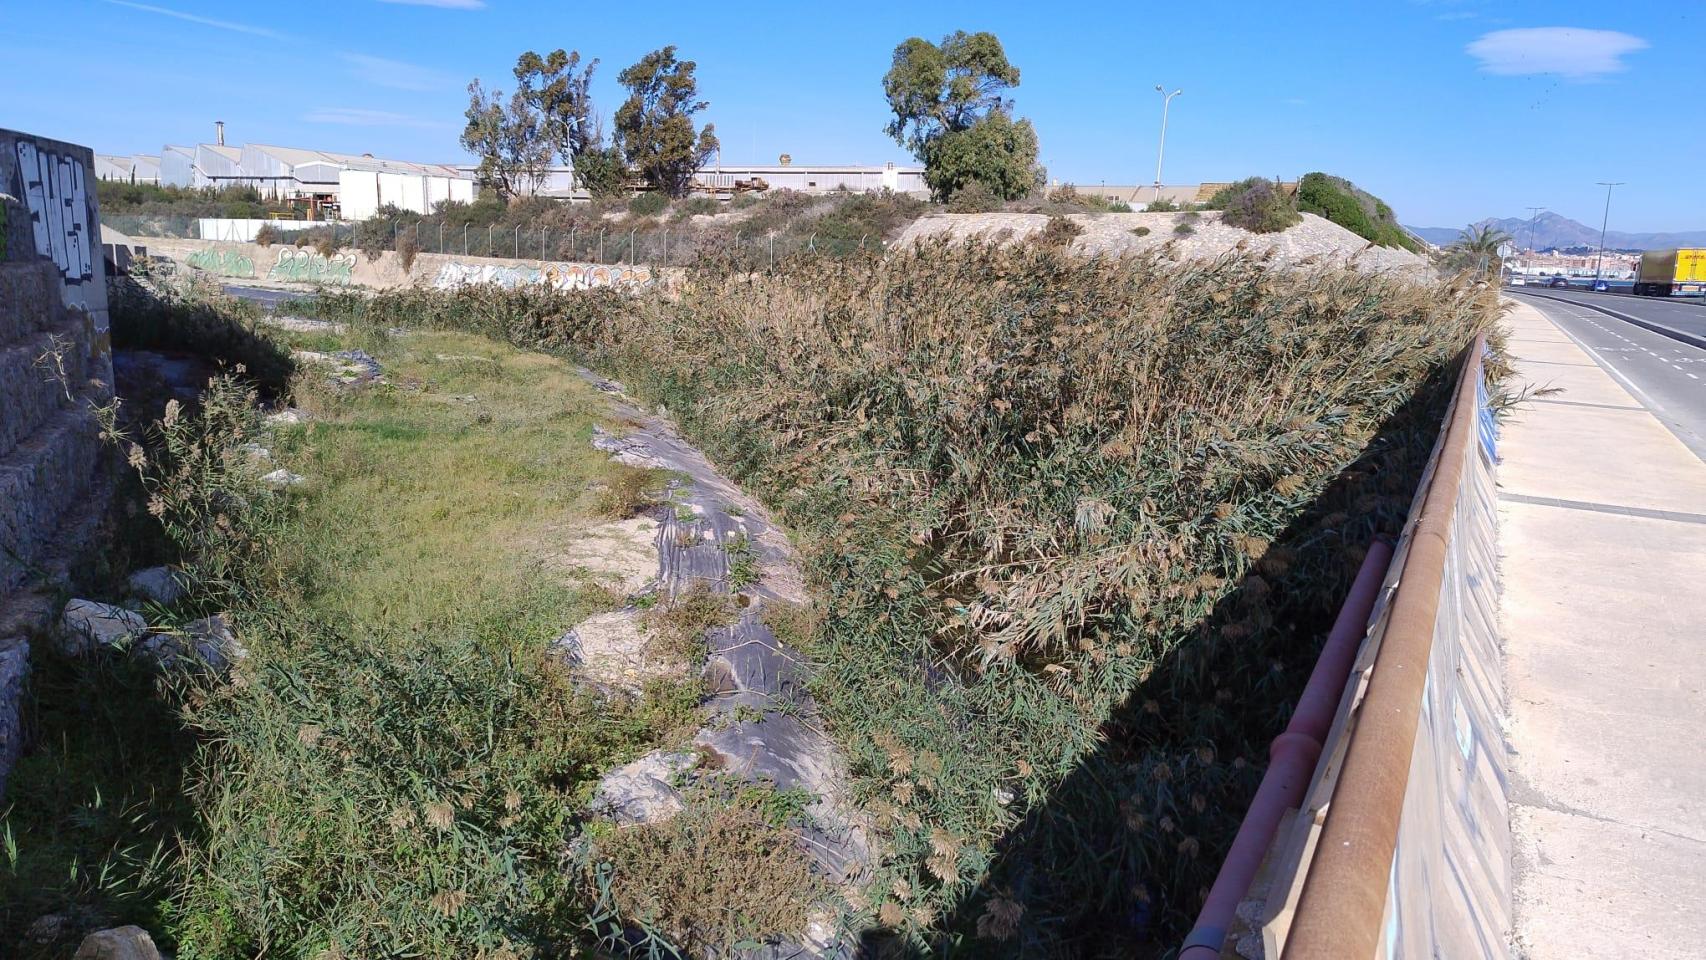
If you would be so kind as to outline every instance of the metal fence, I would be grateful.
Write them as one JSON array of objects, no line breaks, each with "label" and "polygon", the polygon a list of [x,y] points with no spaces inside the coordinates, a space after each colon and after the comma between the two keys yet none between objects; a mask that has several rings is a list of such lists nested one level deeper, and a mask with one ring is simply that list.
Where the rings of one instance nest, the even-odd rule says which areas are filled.
[{"label": "metal fence", "polygon": [[1270,850],[1271,878],[1260,928],[1265,957],[1412,960],[1436,957],[1505,958],[1509,925],[1510,855],[1496,618],[1498,597],[1495,494],[1496,432],[1483,373],[1484,343],[1478,341],[1466,359],[1456,395],[1370,623],[1369,633],[1300,813]]}]

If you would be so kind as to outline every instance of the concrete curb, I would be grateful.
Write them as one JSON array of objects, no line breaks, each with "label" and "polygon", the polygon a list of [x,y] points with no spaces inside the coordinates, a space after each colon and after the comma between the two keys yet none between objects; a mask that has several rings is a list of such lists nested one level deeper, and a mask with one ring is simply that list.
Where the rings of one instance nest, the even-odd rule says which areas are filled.
[{"label": "concrete curb", "polygon": [[1595,304],[1584,303],[1580,301],[1546,294],[1512,290],[1511,293],[1537,297],[1587,308],[1630,323],[1656,333],[1701,349],[1706,349],[1706,338],[1688,333],[1628,314]]}]

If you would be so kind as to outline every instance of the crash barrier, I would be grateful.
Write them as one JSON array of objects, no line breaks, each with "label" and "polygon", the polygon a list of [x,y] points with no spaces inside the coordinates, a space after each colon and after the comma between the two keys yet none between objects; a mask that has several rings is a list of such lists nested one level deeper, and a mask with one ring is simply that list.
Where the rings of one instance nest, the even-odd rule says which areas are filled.
[{"label": "crash barrier", "polygon": [[1485,340],[1479,338],[1464,358],[1457,390],[1371,615],[1368,631],[1302,804],[1269,849],[1262,903],[1247,903],[1242,913],[1260,918],[1253,935],[1264,957],[1303,960],[1318,958],[1503,958],[1508,957],[1510,844],[1497,630],[1496,433],[1484,371]]}]

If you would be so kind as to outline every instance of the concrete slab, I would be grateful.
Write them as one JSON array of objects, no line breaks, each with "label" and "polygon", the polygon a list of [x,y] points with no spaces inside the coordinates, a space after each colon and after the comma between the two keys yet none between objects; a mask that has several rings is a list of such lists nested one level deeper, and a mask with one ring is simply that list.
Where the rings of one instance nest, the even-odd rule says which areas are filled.
[{"label": "concrete slab", "polygon": [[1706,874],[1699,867],[1706,859],[1706,844],[1628,825],[1532,806],[1518,807],[1512,822],[1517,839],[1516,954],[1522,960],[1628,960],[1692,960],[1706,952],[1701,936],[1702,905],[1706,903]]},{"label": "concrete slab", "polygon": [[1553,342],[1561,332],[1541,314],[1526,305],[1510,314],[1518,382],[1560,384],[1564,392],[1524,406],[1503,425],[1500,445],[1501,631],[1505,641],[1514,861],[1513,914],[1517,955],[1528,960],[1700,956],[1706,949],[1706,751],[1698,749],[1706,723],[1706,658],[1699,655],[1706,604],[1706,465],[1578,346]]}]

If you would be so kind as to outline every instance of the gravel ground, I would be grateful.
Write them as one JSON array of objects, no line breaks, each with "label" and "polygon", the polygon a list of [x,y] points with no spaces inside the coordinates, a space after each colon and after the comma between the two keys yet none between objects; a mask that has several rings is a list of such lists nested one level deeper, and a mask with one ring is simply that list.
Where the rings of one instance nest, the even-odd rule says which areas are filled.
[{"label": "gravel ground", "polygon": [[[1429,280],[1435,274],[1425,257],[1404,250],[1374,246],[1344,228],[1312,214],[1303,214],[1302,222],[1277,234],[1256,234],[1220,223],[1219,211],[1203,211],[1191,225],[1195,231],[1188,235],[1175,234],[1175,228],[1188,219],[1181,213],[1137,213],[1077,214],[1067,217],[1084,228],[1084,233],[1073,241],[1072,249],[1079,253],[1117,255],[1164,248],[1181,258],[1214,258],[1240,249],[1251,255],[1270,253],[1280,262],[1348,262],[1359,269],[1377,273],[1395,272]],[[945,235],[961,239],[980,237],[987,239],[1023,238],[1044,228],[1050,218],[1040,214],[993,213],[989,214],[940,214],[924,217],[907,227],[897,242],[903,244]],[[1140,237],[1132,231],[1147,226],[1149,234]]]}]

